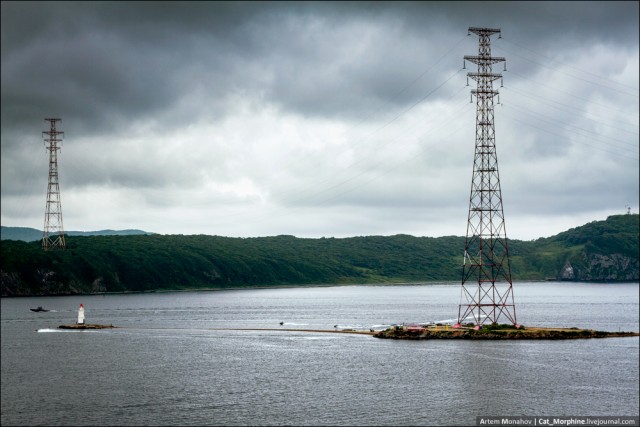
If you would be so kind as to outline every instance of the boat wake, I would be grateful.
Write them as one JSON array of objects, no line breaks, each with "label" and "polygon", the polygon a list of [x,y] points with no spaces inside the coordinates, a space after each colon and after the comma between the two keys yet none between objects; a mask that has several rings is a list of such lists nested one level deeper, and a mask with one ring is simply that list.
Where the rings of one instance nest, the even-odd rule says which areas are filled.
[{"label": "boat wake", "polygon": [[47,328],[41,328],[43,329],[39,329],[35,330],[35,332],[40,333],[59,333],[78,332],[95,332],[95,330],[77,329],[67,329]]},{"label": "boat wake", "polygon": [[369,327],[361,325],[356,325],[340,324],[336,324],[335,326],[334,324],[334,329],[345,330],[366,330],[373,329],[373,327]]}]

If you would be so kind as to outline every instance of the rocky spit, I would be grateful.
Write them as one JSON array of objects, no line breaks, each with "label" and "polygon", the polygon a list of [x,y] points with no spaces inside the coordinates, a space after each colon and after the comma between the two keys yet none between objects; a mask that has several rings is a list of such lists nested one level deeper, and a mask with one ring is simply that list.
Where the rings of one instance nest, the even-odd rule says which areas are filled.
[{"label": "rocky spit", "polygon": [[[467,326],[456,328],[444,326],[415,327],[397,326],[378,332],[352,329],[342,330],[337,329],[331,330],[288,329],[272,328],[210,328],[209,330],[262,331],[280,331],[297,332],[362,334],[371,335],[377,338],[390,339],[410,339],[415,340],[438,339],[505,340],[516,340],[520,339],[531,340],[543,339],[550,340],[619,337],[627,337],[640,336],[640,332],[612,332],[573,328],[523,327],[517,328],[511,325],[501,325],[495,326],[489,325],[479,329]],[[114,329],[118,327],[112,325],[90,324],[69,324],[60,326],[57,328],[76,330]]]},{"label": "rocky spit", "polygon": [[615,332],[599,331],[587,329],[571,328],[525,327],[524,326],[517,328],[511,325],[504,327],[491,325],[478,329],[471,327],[450,328],[442,327],[435,328],[431,327],[421,328],[393,327],[372,335],[377,338],[392,339],[461,339],[484,340],[515,340],[519,339],[532,340],[546,339],[544,340],[574,339],[620,337],[640,336],[639,332]]},{"label": "rocky spit", "polygon": [[76,330],[95,329],[111,329],[116,328],[112,325],[88,324],[70,324],[68,325],[61,325],[57,328],[62,329],[72,329]]}]

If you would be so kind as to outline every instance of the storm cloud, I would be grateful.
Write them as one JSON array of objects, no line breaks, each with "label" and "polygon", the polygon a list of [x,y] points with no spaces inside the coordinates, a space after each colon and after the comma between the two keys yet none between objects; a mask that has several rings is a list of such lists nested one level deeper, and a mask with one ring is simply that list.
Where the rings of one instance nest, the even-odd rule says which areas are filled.
[{"label": "storm cloud", "polygon": [[46,117],[60,117],[65,141],[58,159],[63,216],[66,230],[84,230],[137,228],[155,232],[239,236],[291,234],[303,237],[406,234],[435,236],[465,233],[475,133],[475,104],[471,102],[466,73],[474,69],[461,58],[477,54],[477,36],[466,34],[469,26],[501,28],[501,38],[492,38],[493,55],[507,58],[500,98],[495,114],[497,146],[508,236],[529,240],[638,207],[638,33],[638,2],[15,2],[2,2],[1,73],[2,225],[42,228],[48,163],[41,135],[47,127]]}]

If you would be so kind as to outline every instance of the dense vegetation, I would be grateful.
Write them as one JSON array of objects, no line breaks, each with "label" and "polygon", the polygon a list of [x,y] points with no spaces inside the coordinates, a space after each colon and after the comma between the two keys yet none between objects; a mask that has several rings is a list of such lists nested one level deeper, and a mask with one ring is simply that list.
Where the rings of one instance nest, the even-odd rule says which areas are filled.
[{"label": "dense vegetation", "polygon": [[[309,239],[284,236],[249,238],[235,238],[200,235],[107,235],[103,236],[66,236],[66,250],[43,251],[39,242],[3,240],[1,244],[1,284],[3,296],[20,295],[59,294],[210,288],[347,283],[458,281],[460,276],[465,237],[415,237],[407,235]],[[594,280],[638,280],[638,215],[620,215],[572,229],[549,238],[528,242],[509,240],[513,278],[517,280],[556,279],[567,262],[571,263],[579,279]],[[591,277],[596,257],[603,257],[608,269],[606,277]]]},{"label": "dense vegetation", "polygon": [[[34,228],[20,227],[10,227],[0,226],[0,239],[5,240],[40,241],[42,237],[43,232]],[[76,236],[107,235],[126,235],[149,234],[154,234],[145,231],[128,229],[129,230],[110,230],[88,231],[65,231],[65,235]]]}]

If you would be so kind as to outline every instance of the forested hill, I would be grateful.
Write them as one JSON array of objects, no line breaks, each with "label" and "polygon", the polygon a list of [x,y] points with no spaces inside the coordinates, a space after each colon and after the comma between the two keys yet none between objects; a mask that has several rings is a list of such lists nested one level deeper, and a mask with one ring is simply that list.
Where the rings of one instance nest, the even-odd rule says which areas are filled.
[{"label": "forested hill", "polygon": [[[1,264],[0,273],[2,296],[41,295],[182,289],[196,289],[288,285],[454,281],[460,280],[465,237],[415,237],[406,235],[308,239],[289,236],[239,238],[199,235],[108,235],[104,236],[66,236],[66,250],[43,251],[39,242],[3,240],[0,246]],[[547,279],[613,281],[637,281],[639,277],[639,215],[619,215],[572,229],[552,237],[529,242],[509,240],[513,280],[542,280]]]},{"label": "forested hill", "polygon": [[[32,228],[24,227],[12,227],[0,226],[0,240],[40,241],[43,236],[43,231]],[[107,235],[126,235],[149,234],[155,234],[139,230],[127,229],[129,230],[110,230],[88,231],[66,231],[65,235],[76,236]]]}]

